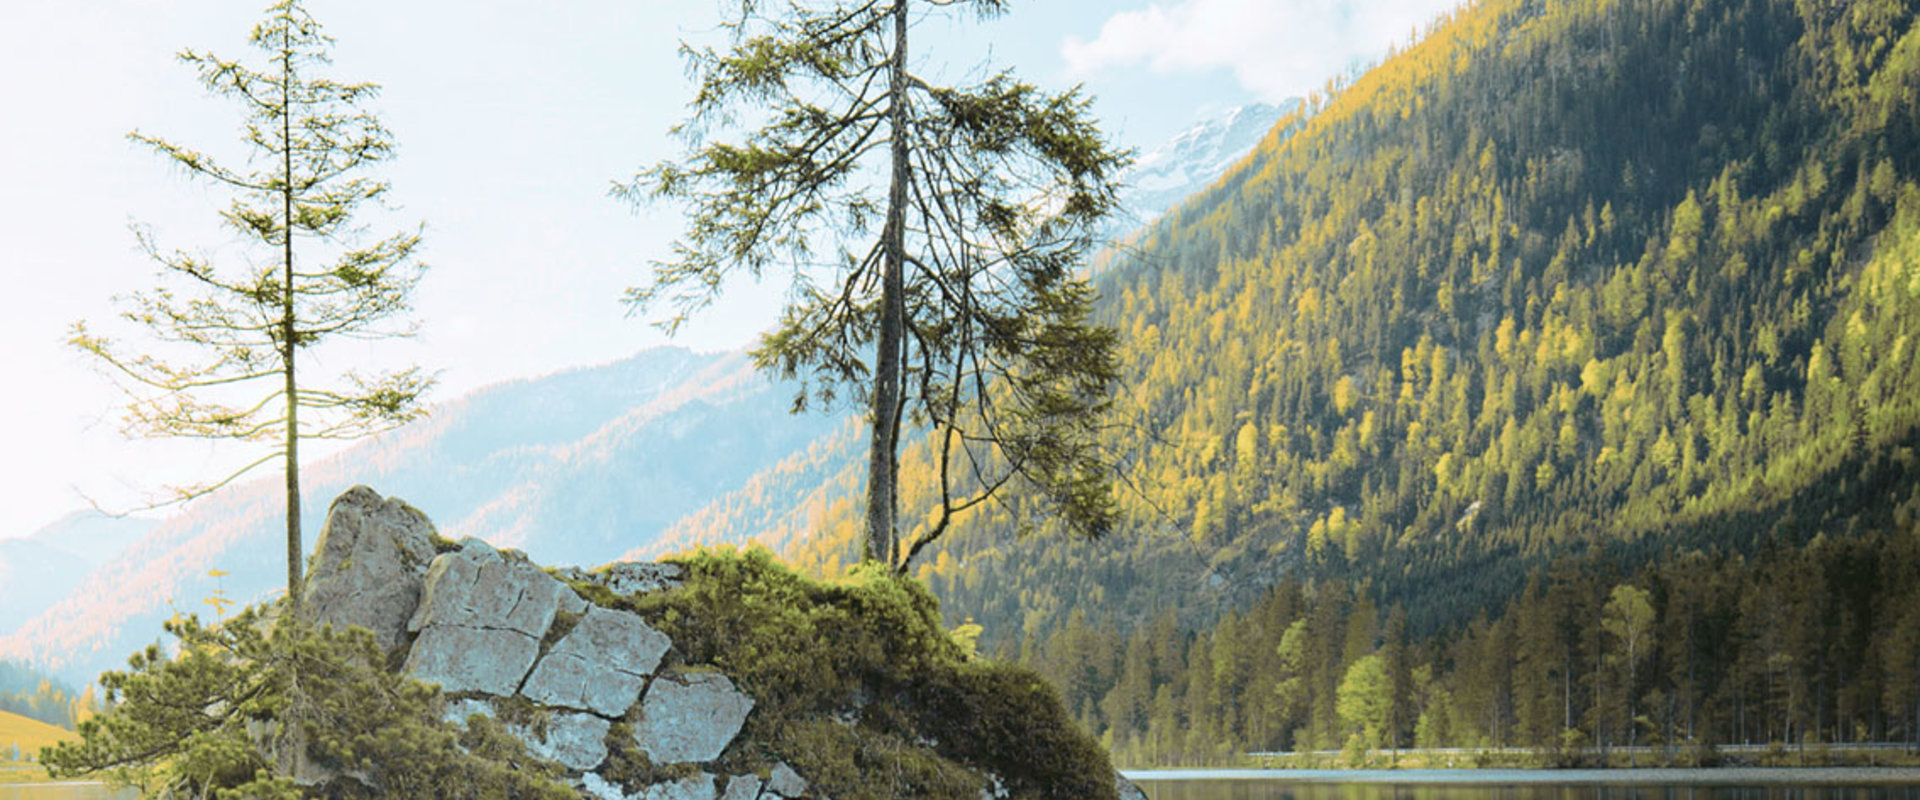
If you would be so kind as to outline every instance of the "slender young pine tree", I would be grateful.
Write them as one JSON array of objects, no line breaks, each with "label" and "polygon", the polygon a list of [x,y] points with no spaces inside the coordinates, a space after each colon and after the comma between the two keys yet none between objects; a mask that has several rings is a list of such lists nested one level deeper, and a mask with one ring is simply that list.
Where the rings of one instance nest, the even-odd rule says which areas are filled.
[{"label": "slender young pine tree", "polygon": [[420,398],[433,379],[416,368],[371,375],[349,372],[327,387],[312,386],[310,375],[298,371],[301,353],[332,339],[368,339],[411,335],[414,326],[401,320],[424,268],[414,257],[421,240],[417,230],[372,239],[354,224],[356,212],[385,195],[388,185],[366,173],[393,155],[393,137],[366,107],[379,87],[325,78],[332,41],[298,0],[282,0],[254,27],[248,40],[265,55],[256,66],[186,49],[180,55],[210,93],[236,101],[243,110],[245,156],[238,167],[198,150],[138,131],[129,135],[187,173],[232,195],[220,217],[252,250],[241,263],[218,266],[206,257],[161,249],[145,230],[136,230],[142,248],[158,266],[163,285],[119,298],[122,318],[148,330],[154,341],[148,352],[134,352],[77,322],[70,341],[108,366],[130,395],[123,426],[128,435],[242,440],[270,445],[259,459],[217,481],[172,489],[172,502],[199,497],[276,458],[285,470],[288,598],[297,607],[303,559],[298,450],[302,439],[353,439],[401,424],[423,413]]}]

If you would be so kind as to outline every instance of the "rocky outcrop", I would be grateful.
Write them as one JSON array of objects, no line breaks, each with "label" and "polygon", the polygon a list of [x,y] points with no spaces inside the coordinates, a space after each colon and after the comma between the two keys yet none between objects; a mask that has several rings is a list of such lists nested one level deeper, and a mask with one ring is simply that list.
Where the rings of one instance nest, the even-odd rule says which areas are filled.
[{"label": "rocky outcrop", "polygon": [[[736,623],[768,604],[735,606],[732,611],[690,612],[712,592],[778,585],[765,556],[742,558],[730,568],[760,570],[736,586],[711,584],[710,562],[690,561],[700,572],[692,592],[654,599],[642,595],[674,589],[691,580],[681,565],[621,563],[593,569],[543,569],[518,552],[471,539],[455,544],[433,536],[428,518],[404,503],[357,486],[332,504],[304,590],[302,613],[325,624],[368,627],[407,672],[444,690],[444,719],[457,726],[484,724],[520,739],[531,757],[557,766],[580,797],[604,800],[825,800],[825,791],[779,757],[818,767],[820,780],[846,771],[814,749],[780,750],[770,741],[738,741],[755,713],[757,702],[711,664],[739,657],[712,641],[754,632],[715,623],[723,618]],[[1074,796],[1107,796],[1105,775],[1063,768],[1038,778],[1029,773],[1020,792],[996,775],[995,764],[967,762],[935,752],[935,740],[879,731],[888,747],[923,750],[917,756],[981,777],[987,799],[1071,783]],[[944,730],[942,720],[974,714],[992,721],[1027,714],[1034,706],[1001,694],[1029,685],[1016,676],[965,690],[957,704],[911,706],[855,691],[855,707],[892,702],[887,713],[933,715],[913,724]],[[833,658],[823,649],[841,646],[811,630],[741,647],[762,654],[772,647],[811,647],[809,659]],[[852,602],[817,587],[792,608],[854,608],[900,601],[878,592]],[[751,726],[756,731],[820,718],[794,716],[792,697],[784,697]],[[886,658],[958,659],[957,654],[899,653],[890,645],[862,650],[887,654],[867,671],[884,671]],[[298,763],[282,766],[310,786],[344,776]],[[841,722],[845,706],[825,704],[810,712]],[[1120,778],[1119,797],[1144,799],[1137,788]],[[636,609],[685,640],[681,649]],[[1062,723],[1032,730],[1066,731],[1072,724],[1057,707]],[[927,618],[925,632],[939,642],[938,619]],[[733,672],[745,680],[765,681],[750,670]],[[1003,728],[971,726],[959,730],[1000,732]],[[842,796],[854,790],[842,782],[831,787]]]},{"label": "rocky outcrop", "polygon": [[803,797],[809,786],[808,782],[783,761],[774,766],[766,783],[766,791],[783,798],[798,798]]},{"label": "rocky outcrop", "polygon": [[370,630],[383,648],[392,649],[407,640],[409,620],[419,603],[429,565],[436,554],[431,539],[433,525],[423,513],[396,499],[384,499],[372,489],[358,485],[333,501],[310,563],[303,593],[303,611],[311,622],[343,628],[354,624]]},{"label": "rocky outcrop", "polygon": [[[582,796],[614,800],[720,800],[755,800],[805,797],[807,782],[782,763],[765,782],[758,775],[718,776],[709,771],[629,789],[605,774],[613,746],[635,748],[659,765],[708,764],[719,758],[737,737],[755,703],[718,672],[656,675],[673,642],[633,612],[589,603],[569,583],[598,585],[619,598],[678,587],[685,573],[678,565],[621,563],[590,571],[566,566],[550,573],[519,554],[471,538],[437,552],[431,523],[420,511],[365,487],[354,487],[332,504],[303,591],[303,613],[319,623],[369,628],[384,647],[403,655],[404,669],[421,680],[438,684],[450,696],[443,717],[461,726],[476,714],[498,720],[527,746],[529,754],[568,769]],[[613,726],[624,721],[633,731],[630,740],[614,741]],[[309,783],[326,779],[330,774],[314,772]]]},{"label": "rocky outcrop", "polygon": [[569,581],[590,583],[605,587],[617,595],[627,595],[662,591],[680,586],[685,575],[684,569],[678,565],[662,563],[618,562],[595,570],[585,570],[575,567],[564,567],[555,571],[556,576]]},{"label": "rocky outcrop", "polygon": [[716,800],[715,777],[707,772],[683,779],[656,784],[637,795],[633,796],[632,800]]},{"label": "rocky outcrop", "polygon": [[761,779],[755,775],[743,775],[729,779],[719,800],[755,800],[761,796],[760,792],[762,785]]}]

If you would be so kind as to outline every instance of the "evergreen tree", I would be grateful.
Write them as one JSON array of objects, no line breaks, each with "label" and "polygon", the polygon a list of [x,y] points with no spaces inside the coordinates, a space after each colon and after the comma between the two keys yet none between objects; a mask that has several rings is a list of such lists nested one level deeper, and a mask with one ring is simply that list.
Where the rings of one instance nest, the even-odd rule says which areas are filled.
[{"label": "evergreen tree", "polygon": [[245,113],[246,166],[238,167],[197,150],[137,131],[129,136],[190,174],[234,195],[221,220],[265,256],[226,268],[184,251],[163,251],[144,230],[138,240],[171,284],[130,295],[121,317],[148,329],[161,344],[157,353],[135,353],[77,323],[71,342],[110,367],[132,395],[123,426],[130,435],[267,441],[277,448],[218,482],[175,490],[179,501],[215,490],[254,468],[279,458],[285,471],[288,595],[297,607],[303,557],[298,449],[302,439],[349,439],[397,426],[423,413],[418,399],[433,381],[415,368],[378,376],[348,372],[334,387],[314,388],[299,355],[328,340],[408,336],[412,327],[388,325],[406,310],[423,267],[413,258],[421,240],[418,232],[402,232],[367,243],[355,225],[355,213],[386,195],[387,184],[364,174],[393,154],[392,136],[365,106],[378,92],[374,83],[343,83],[322,75],[333,42],[298,0],[280,0],[253,29],[248,41],[268,56],[260,68],[189,49],[180,54],[209,92],[239,102]]},{"label": "evergreen tree", "polygon": [[445,704],[438,689],[386,668],[386,655],[366,630],[318,628],[282,612],[275,623],[254,606],[218,624],[204,625],[191,616],[172,619],[164,627],[178,642],[169,655],[158,643],[131,657],[128,671],[109,671],[99,678],[110,703],[108,710],[79,724],[79,739],[43,749],[41,759],[55,778],[102,776],[139,787],[143,796],[164,798],[251,797],[290,800],[315,795],[300,783],[326,778],[329,797],[572,799],[576,794],[561,781],[560,767],[531,759],[520,740],[491,718],[476,714],[461,732],[443,718]]},{"label": "evergreen tree", "polygon": [[[1098,221],[1115,206],[1115,175],[1128,161],[1103,140],[1078,93],[1050,95],[1003,72],[973,86],[939,87],[911,70],[909,0],[775,4],[740,0],[724,26],[732,38],[724,49],[686,49],[699,84],[690,121],[677,128],[693,146],[684,162],[662,162],[615,191],[626,198],[683,201],[691,210],[689,228],[671,258],[656,265],[651,283],[628,291],[636,308],[664,299],[675,307],[668,330],[714,299],[725,275],[791,267],[796,297],[753,353],[760,368],[803,382],[796,407],[850,393],[871,410],[863,557],[904,569],[917,552],[943,535],[955,517],[1011,483],[1036,490],[1076,534],[1100,537],[1116,517],[1099,434],[1116,370],[1116,333],[1088,321],[1094,291],[1078,273]],[[899,548],[897,515],[901,435],[907,421],[932,428],[937,441],[938,507]],[[737,143],[707,140],[707,128],[726,123],[743,107],[768,120]],[[988,16],[1005,11],[1003,0],[944,3]]]}]

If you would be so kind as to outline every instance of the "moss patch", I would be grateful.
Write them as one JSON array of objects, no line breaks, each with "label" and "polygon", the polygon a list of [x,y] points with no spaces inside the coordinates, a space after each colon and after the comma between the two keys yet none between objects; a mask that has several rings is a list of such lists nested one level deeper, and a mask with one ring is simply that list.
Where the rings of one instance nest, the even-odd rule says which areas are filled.
[{"label": "moss patch", "polygon": [[428,538],[436,555],[458,551],[461,547],[459,542],[443,537],[436,531],[429,531]]},{"label": "moss patch", "polygon": [[533,732],[543,738],[547,735],[549,725],[552,719],[553,711],[536,703],[523,695],[517,694],[506,697],[487,697],[491,702],[498,720],[504,724],[519,727]]},{"label": "moss patch", "polygon": [[638,794],[655,784],[676,781],[695,776],[702,771],[699,765],[691,763],[667,765],[656,765],[636,744],[632,727],[628,722],[616,722],[611,726],[606,740],[609,756],[600,773],[628,794]]},{"label": "moss patch", "polygon": [[539,644],[539,652],[542,657],[555,645],[576,627],[584,616],[584,613],[571,613],[563,610],[557,612],[552,622]]},{"label": "moss patch", "polygon": [[974,800],[996,774],[1015,798],[1115,798],[1113,771],[1104,751],[1072,721],[1056,693],[1035,673],[1023,667],[971,659],[942,627],[937,600],[920,584],[876,568],[858,568],[844,580],[817,582],[785,568],[763,549],[706,551],[674,559],[688,570],[683,587],[621,600],[674,639],[677,658],[688,664],[712,664],[757,701],[742,736],[716,766],[726,773],[763,772],[775,761],[786,760],[827,795],[844,800],[895,798],[948,798]]},{"label": "moss patch", "polygon": [[548,572],[567,585],[589,603],[606,608],[623,608],[628,606],[620,597],[606,587],[590,580],[577,580],[562,574],[554,574],[558,571],[549,568]]}]

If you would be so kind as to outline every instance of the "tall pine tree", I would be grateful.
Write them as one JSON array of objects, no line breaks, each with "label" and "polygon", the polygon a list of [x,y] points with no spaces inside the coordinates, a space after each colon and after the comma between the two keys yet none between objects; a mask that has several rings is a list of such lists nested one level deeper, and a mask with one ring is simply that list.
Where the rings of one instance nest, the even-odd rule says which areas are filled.
[{"label": "tall pine tree", "polygon": [[[683,161],[662,162],[615,191],[633,201],[659,199],[686,204],[692,218],[672,257],[656,264],[652,282],[628,291],[636,308],[663,301],[674,307],[668,330],[716,298],[726,275],[790,267],[795,298],[754,352],[758,365],[804,385],[795,406],[849,392],[869,408],[870,442],[864,557],[904,569],[916,552],[945,533],[955,516],[1012,484],[1033,489],[1074,532],[1100,536],[1115,522],[1106,457],[1096,437],[1116,373],[1116,334],[1088,321],[1094,293],[1079,271],[1100,219],[1115,207],[1115,177],[1129,160],[1103,140],[1078,93],[1048,94],[1003,72],[973,86],[945,87],[913,72],[909,55],[911,0],[769,3],[739,0],[724,26],[732,40],[722,49],[685,48],[698,83],[691,120],[677,128],[692,148]],[[897,455],[909,420],[937,436],[941,497],[937,513],[899,543]],[[742,111],[765,122],[735,142],[707,139],[707,129],[728,124]],[[1004,0],[925,4],[963,8],[988,17],[1005,11]]]}]

